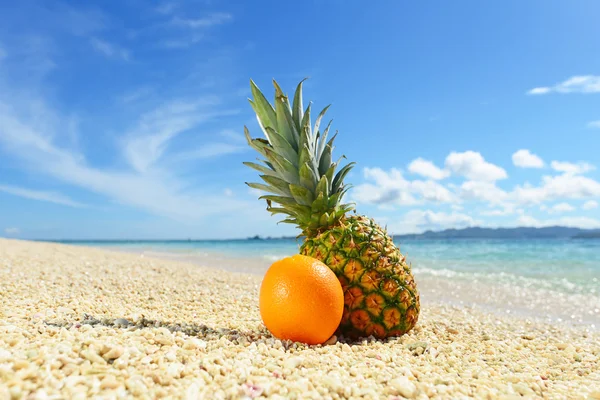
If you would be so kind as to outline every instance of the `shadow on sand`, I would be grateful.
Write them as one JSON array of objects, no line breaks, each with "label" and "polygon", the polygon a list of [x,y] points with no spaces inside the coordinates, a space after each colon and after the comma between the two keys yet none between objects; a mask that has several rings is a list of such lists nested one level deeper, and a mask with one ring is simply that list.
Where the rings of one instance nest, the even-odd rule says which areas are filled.
[{"label": "shadow on sand", "polygon": [[[82,319],[76,322],[64,320],[60,321],[44,321],[46,325],[51,326],[69,329],[73,327],[79,328],[84,325],[88,325],[96,327],[106,327],[129,330],[132,331],[141,329],[164,328],[168,329],[171,333],[181,332],[191,337],[195,337],[207,340],[217,340],[223,338],[233,342],[244,342],[249,343],[256,342],[272,335],[265,327],[251,331],[243,331],[225,328],[215,328],[202,324],[184,323],[153,320],[142,318],[134,322],[129,321],[123,318],[97,318],[88,314],[84,314]],[[394,341],[398,338],[379,339],[372,337],[355,339],[342,337],[336,337],[336,341],[353,345],[363,345],[375,341],[385,343],[389,341]],[[287,349],[295,343],[290,340],[282,340],[284,348]],[[418,345],[427,348],[419,342]]]},{"label": "shadow on sand", "polygon": [[224,337],[230,340],[237,340],[244,338],[248,341],[256,341],[260,336],[269,335],[271,334],[265,329],[253,331],[241,331],[233,329],[223,328],[215,328],[202,324],[195,324],[163,321],[141,318],[134,323],[123,318],[97,318],[88,314],[84,314],[82,319],[78,321],[58,320],[60,321],[44,321],[45,325],[69,329],[73,327],[79,328],[84,325],[89,325],[95,327],[108,327],[134,331],[133,330],[153,328],[167,328],[171,333],[181,332],[189,336],[207,339],[218,339]]}]

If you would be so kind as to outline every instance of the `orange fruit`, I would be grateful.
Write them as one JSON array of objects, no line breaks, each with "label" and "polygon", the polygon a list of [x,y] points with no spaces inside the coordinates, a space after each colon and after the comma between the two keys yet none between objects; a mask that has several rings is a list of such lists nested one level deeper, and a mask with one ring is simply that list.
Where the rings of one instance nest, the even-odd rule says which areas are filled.
[{"label": "orange fruit", "polygon": [[311,257],[300,255],[295,255],[277,261],[270,266],[265,275],[260,288],[259,305],[261,317],[268,330],[276,337],[282,340],[290,340],[313,345],[322,343],[328,340],[338,327],[341,320],[344,306],[344,299],[342,287],[338,279],[330,269],[320,261]]}]

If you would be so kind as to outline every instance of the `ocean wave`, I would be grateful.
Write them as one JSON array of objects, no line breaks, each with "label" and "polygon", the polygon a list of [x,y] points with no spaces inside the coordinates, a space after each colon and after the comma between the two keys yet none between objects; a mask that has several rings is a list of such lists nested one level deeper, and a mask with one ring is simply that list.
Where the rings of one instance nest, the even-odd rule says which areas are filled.
[{"label": "ocean wave", "polygon": [[278,261],[286,256],[281,255],[269,254],[264,254],[266,255],[262,255],[262,258],[272,262]]},{"label": "ocean wave", "polygon": [[597,290],[593,287],[589,287],[572,281],[564,277],[558,278],[547,277],[541,278],[528,277],[503,271],[499,272],[490,272],[480,271],[474,272],[458,271],[445,268],[439,268],[420,267],[413,268],[414,274],[424,274],[432,276],[450,278],[479,281],[498,284],[513,285],[528,288],[532,287],[550,290],[558,290],[565,293],[586,294],[595,294]]}]

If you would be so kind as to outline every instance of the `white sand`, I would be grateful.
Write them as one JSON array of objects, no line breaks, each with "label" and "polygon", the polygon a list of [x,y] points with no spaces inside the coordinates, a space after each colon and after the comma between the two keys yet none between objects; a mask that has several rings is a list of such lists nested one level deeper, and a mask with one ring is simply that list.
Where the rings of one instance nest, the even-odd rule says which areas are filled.
[{"label": "white sand", "polygon": [[99,395],[105,398],[289,398],[519,398],[600,398],[600,333],[579,327],[541,322],[439,304],[432,298],[424,302],[419,325],[406,336],[385,341],[369,340],[312,347],[273,339],[259,320],[257,294],[261,276],[208,269],[192,264],[65,245],[0,240],[0,398],[86,398]]}]

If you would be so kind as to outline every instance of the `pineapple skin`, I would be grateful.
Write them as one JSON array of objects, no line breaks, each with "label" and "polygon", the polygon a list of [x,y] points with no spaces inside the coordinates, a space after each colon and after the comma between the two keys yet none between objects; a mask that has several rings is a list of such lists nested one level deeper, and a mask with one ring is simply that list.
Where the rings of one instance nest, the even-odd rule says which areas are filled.
[{"label": "pineapple skin", "polygon": [[420,311],[420,302],[419,295],[410,266],[393,242],[392,238],[369,217],[352,215],[342,218],[337,225],[306,239],[300,249],[300,253],[317,259],[325,263],[336,275],[341,282],[344,294],[344,313],[337,333],[352,338],[372,336],[379,338],[403,335],[412,329],[417,323]]}]

